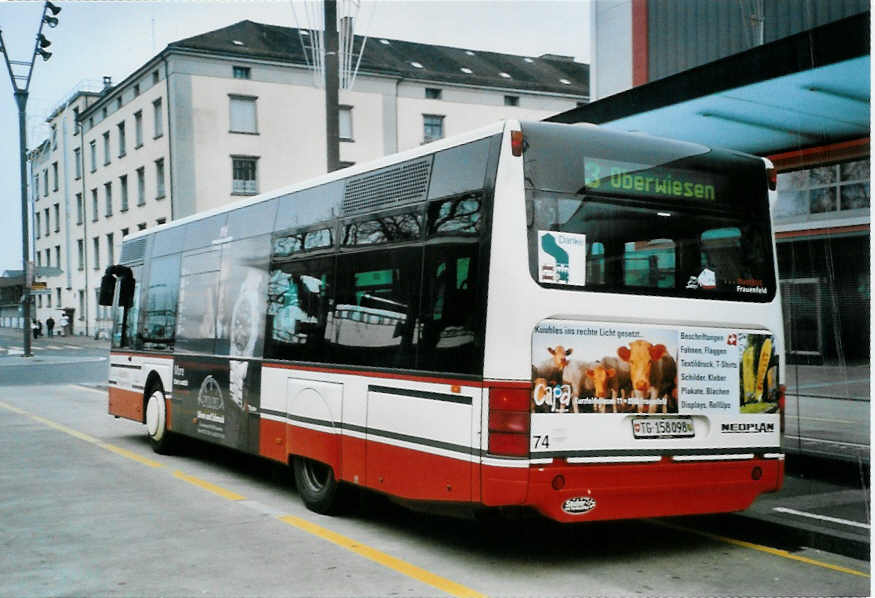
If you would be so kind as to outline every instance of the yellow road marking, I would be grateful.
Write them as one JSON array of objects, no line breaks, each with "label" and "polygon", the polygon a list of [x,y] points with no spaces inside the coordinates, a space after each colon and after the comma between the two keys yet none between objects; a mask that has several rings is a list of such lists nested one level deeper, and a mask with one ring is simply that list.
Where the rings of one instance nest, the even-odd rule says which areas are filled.
[{"label": "yellow road marking", "polygon": [[144,457],[126,449],[112,444],[100,442],[99,446],[115,453],[143,464],[151,467],[158,468],[163,467],[163,464],[154,460]]},{"label": "yellow road marking", "polygon": [[98,444],[101,442],[96,438],[63,425],[33,414],[25,413],[30,418],[47,426],[90,443]]},{"label": "yellow road marking", "polygon": [[232,501],[244,500],[245,497],[211,483],[189,475],[177,470],[173,475],[182,480]]},{"label": "yellow road marking", "polygon": [[652,520],[648,520],[650,523],[731,544],[756,550],[789,559],[849,574],[868,578],[871,577],[869,573],[863,572],[798,555],[795,555],[785,550],[770,547],[694,529],[676,525],[662,521]]},{"label": "yellow road marking", "polygon": [[435,574],[351,539],[304,519],[290,515],[278,518],[282,521],[309,533],[326,540],[386,567],[394,570],[436,588],[453,596],[471,598],[485,598],[484,594]]}]

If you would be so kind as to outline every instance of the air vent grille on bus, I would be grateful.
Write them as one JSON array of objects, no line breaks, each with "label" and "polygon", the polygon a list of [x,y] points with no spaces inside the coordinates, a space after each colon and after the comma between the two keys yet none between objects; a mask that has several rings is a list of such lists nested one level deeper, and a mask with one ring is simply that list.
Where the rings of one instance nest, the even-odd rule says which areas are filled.
[{"label": "air vent grille on bus", "polygon": [[141,261],[143,260],[146,246],[146,238],[145,237],[123,243],[121,255],[120,263],[129,263]]},{"label": "air vent grille on bus", "polygon": [[348,180],[345,187],[343,209],[345,214],[364,211],[402,206],[422,202],[426,200],[431,169],[432,155],[423,158],[406,162],[379,170]]}]

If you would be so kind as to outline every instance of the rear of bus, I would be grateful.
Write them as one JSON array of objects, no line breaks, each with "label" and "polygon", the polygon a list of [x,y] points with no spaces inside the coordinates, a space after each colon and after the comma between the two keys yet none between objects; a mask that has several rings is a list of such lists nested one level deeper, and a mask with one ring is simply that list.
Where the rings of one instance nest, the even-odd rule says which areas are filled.
[{"label": "rear of bus", "polygon": [[491,506],[528,506],[555,520],[572,521],[735,511],[747,508],[760,493],[778,490],[784,480],[781,435],[783,337],[769,205],[767,163],[760,158],[731,151],[595,127],[540,123],[509,123],[505,135],[495,188],[484,370],[489,399],[483,416],[482,503]]}]

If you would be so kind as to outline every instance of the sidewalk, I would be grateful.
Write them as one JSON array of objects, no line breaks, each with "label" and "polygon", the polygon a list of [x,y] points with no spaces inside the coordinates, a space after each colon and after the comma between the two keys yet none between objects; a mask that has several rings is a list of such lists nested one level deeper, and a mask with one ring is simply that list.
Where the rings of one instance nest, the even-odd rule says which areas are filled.
[{"label": "sidewalk", "polygon": [[[92,337],[86,336],[61,336],[56,334],[51,337],[47,337],[44,326],[44,335],[36,339],[31,338],[31,343],[33,347],[43,347],[49,345],[66,345],[85,348],[102,348],[109,349],[110,344],[108,339],[100,339],[96,340]],[[20,329],[10,328],[0,328],[0,345],[13,346],[23,349],[23,334]]]}]

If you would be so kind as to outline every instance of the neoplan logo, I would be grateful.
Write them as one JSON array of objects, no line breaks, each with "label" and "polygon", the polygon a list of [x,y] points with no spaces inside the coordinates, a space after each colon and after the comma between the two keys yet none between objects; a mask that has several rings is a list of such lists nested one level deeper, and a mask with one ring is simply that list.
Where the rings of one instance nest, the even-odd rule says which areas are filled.
[{"label": "neoplan logo", "polygon": [[758,422],[756,423],[725,423],[721,424],[721,433],[727,434],[750,433],[767,433],[774,432],[775,428],[775,423]]}]

